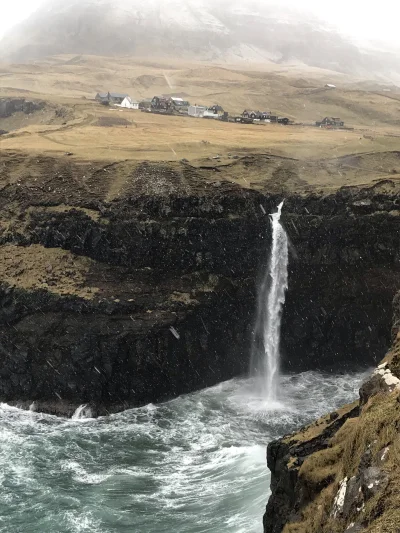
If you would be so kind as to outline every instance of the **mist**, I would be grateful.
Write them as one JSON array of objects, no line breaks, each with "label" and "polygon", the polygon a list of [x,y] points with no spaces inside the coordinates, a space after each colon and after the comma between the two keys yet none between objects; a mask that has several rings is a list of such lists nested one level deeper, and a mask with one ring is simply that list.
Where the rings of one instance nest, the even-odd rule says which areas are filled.
[{"label": "mist", "polygon": [[306,65],[370,79],[379,77],[397,84],[400,74],[400,38],[396,27],[399,8],[388,5],[388,0],[382,0],[379,11],[375,6],[365,7],[360,1],[348,2],[340,0],[334,4],[306,0],[299,6],[295,0],[284,0],[278,4],[276,0],[168,0],[118,0],[35,0],[29,3],[25,0],[16,0],[4,7],[0,30],[3,34],[0,44],[0,60],[7,62],[23,62],[55,55],[78,54],[199,61],[230,64],[242,63]]},{"label": "mist", "polygon": [[[400,6],[390,0],[382,0],[378,3],[369,3],[359,0],[337,0],[333,2],[322,2],[318,0],[282,0],[278,3],[274,0],[240,0],[232,3],[236,6],[242,6],[251,9],[268,5],[275,5],[280,10],[284,8],[305,12],[318,17],[342,33],[364,43],[371,41],[379,41],[391,46],[400,47],[400,34],[398,30],[398,22],[400,14]],[[2,16],[0,22],[0,38],[20,22],[26,19],[39,8],[46,4],[54,4],[61,3],[66,6],[71,0],[33,0],[15,0],[2,6]],[[199,4],[204,3],[204,0],[185,0],[183,1]],[[91,3],[104,3],[105,0],[91,0]],[[138,3],[133,0],[123,0],[123,3]],[[109,0],[120,6],[122,1]],[[216,3],[222,4],[226,0],[220,0]],[[167,0],[159,0],[162,4]]]}]

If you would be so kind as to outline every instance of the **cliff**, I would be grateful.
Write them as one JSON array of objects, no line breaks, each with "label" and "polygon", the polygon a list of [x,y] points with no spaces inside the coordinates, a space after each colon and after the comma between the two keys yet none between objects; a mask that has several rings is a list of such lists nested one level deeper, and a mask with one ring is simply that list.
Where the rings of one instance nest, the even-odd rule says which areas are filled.
[{"label": "cliff", "polygon": [[399,486],[400,471],[399,462],[400,438],[400,293],[394,300],[395,316],[392,334],[393,344],[383,361],[360,389],[360,400],[324,417],[298,432],[271,443],[268,447],[268,465],[272,473],[271,494],[264,517],[264,533],[343,533],[395,533],[400,531]]},{"label": "cliff", "polygon": [[0,344],[0,401],[13,402],[53,413],[70,414],[79,404],[90,403],[94,415],[165,399],[219,382],[247,372],[258,275],[265,265],[270,241],[268,214],[285,198],[283,221],[291,240],[289,289],[283,322],[283,365],[290,370],[349,368],[376,364],[390,344],[392,299],[400,284],[398,236],[399,232],[399,186],[396,179],[379,181],[371,185],[324,191],[290,190],[285,179],[284,162],[274,186],[269,182],[265,187],[242,187],[228,177],[244,168],[249,182],[260,169],[276,164],[273,157],[244,157],[219,167],[181,163],[122,162],[109,164],[72,162],[65,158],[30,157],[8,154],[0,172],[0,322],[2,333]]}]

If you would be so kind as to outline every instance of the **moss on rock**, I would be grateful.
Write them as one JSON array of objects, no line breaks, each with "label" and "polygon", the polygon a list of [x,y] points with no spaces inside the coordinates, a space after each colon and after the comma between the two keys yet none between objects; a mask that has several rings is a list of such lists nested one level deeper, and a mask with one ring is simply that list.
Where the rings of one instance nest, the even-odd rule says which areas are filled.
[{"label": "moss on rock", "polygon": [[[364,400],[358,412],[354,412],[354,405],[345,407],[337,413],[323,417],[315,423],[270,445],[268,457],[273,476],[272,493],[264,519],[264,533],[342,533],[346,532],[379,533],[399,533],[400,526],[400,386],[394,386],[364,388]],[[384,368],[388,368],[393,375],[398,376],[400,352],[400,334],[396,334],[392,348],[384,360]],[[369,382],[378,376],[376,372]],[[274,450],[279,450],[279,454],[274,454]]]}]

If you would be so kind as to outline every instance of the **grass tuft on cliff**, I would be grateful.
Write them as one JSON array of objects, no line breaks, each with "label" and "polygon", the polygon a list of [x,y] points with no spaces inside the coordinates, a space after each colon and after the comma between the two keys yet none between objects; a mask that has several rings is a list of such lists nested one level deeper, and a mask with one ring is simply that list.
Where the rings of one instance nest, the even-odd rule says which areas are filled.
[{"label": "grass tuft on cliff", "polygon": [[[395,390],[390,393],[381,392],[371,397],[363,407],[358,417],[348,419],[330,440],[327,448],[311,454],[306,458],[300,468],[298,482],[302,489],[297,521],[286,524],[282,533],[344,533],[351,524],[360,524],[363,533],[400,533],[400,390]],[[367,466],[379,468],[384,479],[374,494],[364,500],[364,504],[359,507],[354,506],[345,517],[339,515],[335,518],[332,513],[340,482],[345,478],[360,475]],[[319,427],[324,427],[327,417],[302,432],[291,439],[295,443],[303,440],[303,435],[314,436]],[[395,362],[400,354],[400,336],[386,359]]]}]

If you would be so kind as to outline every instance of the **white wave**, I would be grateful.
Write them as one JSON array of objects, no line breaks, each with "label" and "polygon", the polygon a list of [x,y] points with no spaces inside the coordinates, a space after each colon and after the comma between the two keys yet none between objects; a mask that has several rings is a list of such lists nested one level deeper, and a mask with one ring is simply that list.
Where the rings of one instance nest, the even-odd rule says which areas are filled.
[{"label": "white wave", "polygon": [[89,514],[84,514],[84,515],[70,511],[65,512],[63,517],[65,521],[68,526],[68,531],[71,533],[100,533],[105,532],[101,525],[101,521],[92,519],[94,518]]},{"label": "white wave", "polygon": [[81,420],[79,421],[91,419],[93,418],[93,414],[91,408],[86,405],[88,404],[83,404],[78,407],[73,414],[71,418],[71,420]]},{"label": "white wave", "polygon": [[[252,380],[233,380],[156,406],[152,404],[81,424],[77,420],[61,419],[0,404],[0,505],[7,505],[7,531],[17,531],[24,524],[31,524],[32,507],[45,521],[42,530],[70,533],[135,531],[150,533],[156,530],[162,533],[187,533],[187,523],[197,530],[212,533],[258,533],[268,494],[269,476],[265,458],[266,446],[269,441],[302,425],[354,398],[363,375],[348,375],[338,376],[310,372],[282,377],[280,386],[287,394],[279,404],[268,404],[254,393],[255,388]],[[62,505],[63,512],[55,512]]]},{"label": "white wave", "polygon": [[68,460],[60,463],[60,467],[62,471],[70,471],[73,475],[73,479],[78,483],[94,485],[99,484],[103,482],[110,477],[110,474],[89,473],[85,469],[80,463],[72,460]]}]

